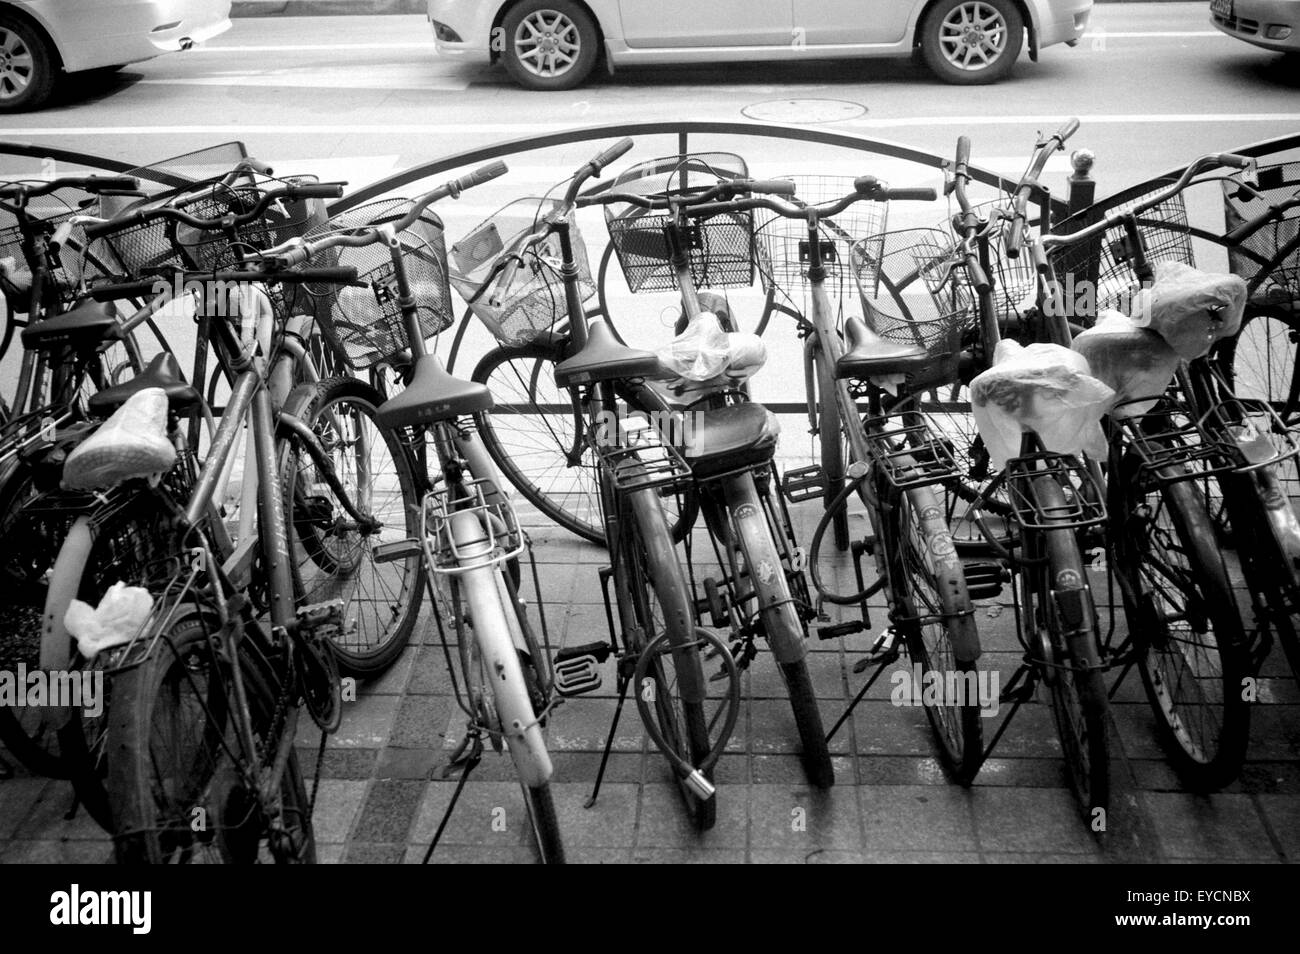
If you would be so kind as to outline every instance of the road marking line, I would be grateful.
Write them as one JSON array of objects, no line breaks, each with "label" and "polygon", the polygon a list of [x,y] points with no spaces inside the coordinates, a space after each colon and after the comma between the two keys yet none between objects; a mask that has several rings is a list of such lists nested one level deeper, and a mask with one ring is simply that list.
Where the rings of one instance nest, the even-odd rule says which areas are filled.
[{"label": "road marking line", "polygon": [[[193,134],[198,135],[310,135],[364,134],[368,135],[510,133],[519,134],[564,132],[584,128],[577,123],[481,123],[477,124],[376,123],[372,124],[204,124],[182,125],[9,127],[5,136],[84,136]],[[1060,115],[1047,117],[974,115],[970,116],[913,117],[890,119],[859,119],[817,127],[831,131],[845,127],[894,128],[937,126],[981,127],[1002,126],[1053,128],[1060,123]],[[1082,115],[1078,117],[1084,125],[1169,124],[1294,123],[1300,120],[1300,112],[1285,113],[1191,114],[1146,115],[1142,114],[1112,114]],[[772,124],[746,123],[738,118],[736,124],[770,128]]]},{"label": "road marking line", "polygon": [[238,46],[198,46],[186,52],[193,53],[244,52],[332,51],[363,50],[390,50],[405,49],[434,51],[433,40],[423,43],[406,43],[402,42],[386,43],[303,44],[260,45]]},{"label": "road marking line", "polygon": [[1217,30],[1199,31],[1106,31],[1103,27],[1101,31],[1085,33],[1081,39],[1146,38],[1164,37],[1187,38],[1201,38],[1225,36]]}]

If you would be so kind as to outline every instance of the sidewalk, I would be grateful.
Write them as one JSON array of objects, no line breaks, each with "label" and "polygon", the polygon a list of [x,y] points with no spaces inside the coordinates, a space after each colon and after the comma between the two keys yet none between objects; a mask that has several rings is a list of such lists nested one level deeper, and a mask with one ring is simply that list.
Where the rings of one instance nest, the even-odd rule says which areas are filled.
[{"label": "sidewalk", "polygon": [[[744,678],[743,708],[730,750],[718,765],[718,823],[703,836],[690,829],[661,755],[649,750],[634,707],[625,708],[599,802],[584,809],[615,703],[611,665],[599,693],[568,701],[553,713],[547,733],[556,768],[555,799],[571,862],[1007,862],[1294,861],[1300,858],[1300,697],[1279,656],[1269,659],[1253,718],[1250,760],[1240,780],[1224,792],[1201,797],[1185,791],[1163,758],[1137,674],[1131,672],[1114,698],[1113,805],[1104,840],[1087,831],[1067,787],[1050,709],[1036,702],[1021,709],[971,789],[951,785],[938,764],[923,710],[891,706],[888,671],[832,742],[838,782],[830,792],[813,791],[804,783],[791,718],[770,655],[762,651]],[[364,686],[326,750],[314,819],[322,862],[419,862],[456,784],[443,773],[465,721],[451,693],[443,652],[426,609],[411,645],[386,676]],[[20,776],[0,783],[0,862],[101,862],[111,858],[110,843],[83,813],[64,821],[73,799],[68,783]],[[433,860],[442,863],[532,861],[522,801],[509,759],[489,751],[469,782]],[[553,645],[601,638],[605,623],[595,577],[603,552],[539,522],[532,528]],[[866,635],[810,644],[812,673],[828,729],[867,677],[851,671],[872,638]],[[1020,658],[1006,596],[977,609],[982,645],[1006,685]],[[817,502],[796,507],[797,538],[811,539]],[[304,731],[300,758],[310,780],[318,736]],[[876,629],[884,623],[883,607],[872,607]],[[984,734],[990,739],[997,720],[987,720]]]}]

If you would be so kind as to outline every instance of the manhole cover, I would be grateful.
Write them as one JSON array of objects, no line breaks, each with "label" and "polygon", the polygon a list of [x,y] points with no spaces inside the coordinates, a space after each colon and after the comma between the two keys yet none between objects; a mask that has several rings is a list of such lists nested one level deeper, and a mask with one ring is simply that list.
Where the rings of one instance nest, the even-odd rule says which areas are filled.
[{"label": "manhole cover", "polygon": [[854,102],[829,99],[780,99],[757,103],[744,108],[741,113],[748,118],[759,121],[795,124],[823,124],[839,122],[857,118],[867,113],[867,107]]}]

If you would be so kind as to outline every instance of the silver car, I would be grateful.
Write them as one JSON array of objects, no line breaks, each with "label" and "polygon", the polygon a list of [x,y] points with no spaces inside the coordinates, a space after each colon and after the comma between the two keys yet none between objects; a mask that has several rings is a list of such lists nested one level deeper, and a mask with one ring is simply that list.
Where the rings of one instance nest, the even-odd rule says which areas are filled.
[{"label": "silver car", "polygon": [[1287,53],[1300,53],[1300,0],[1210,0],[1211,23],[1220,31],[1262,48]]},{"label": "silver car", "polygon": [[428,14],[439,54],[483,62],[501,61],[512,78],[525,87],[550,90],[570,89],[590,74],[602,51],[610,67],[640,64],[737,62],[906,55],[918,50],[935,74],[948,83],[988,83],[1010,72],[1028,36],[1029,57],[1035,61],[1041,48],[1061,43],[1075,46],[1087,28],[1093,0],[428,0]]},{"label": "silver car", "polygon": [[62,74],[101,69],[109,70],[169,52],[183,50],[229,29],[231,0],[0,0],[0,112],[34,109],[45,103]]}]

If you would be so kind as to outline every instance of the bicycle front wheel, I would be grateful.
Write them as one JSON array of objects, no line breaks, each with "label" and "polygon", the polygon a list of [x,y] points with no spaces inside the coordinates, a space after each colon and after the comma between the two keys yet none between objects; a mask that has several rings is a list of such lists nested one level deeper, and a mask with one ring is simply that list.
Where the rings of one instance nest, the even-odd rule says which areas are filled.
[{"label": "bicycle front wheel", "polygon": [[280,473],[292,538],[291,562],[301,604],[341,599],[348,624],[332,641],[343,673],[366,678],[385,671],[405,648],[417,618],[422,595],[418,554],[378,563],[374,550],[381,544],[416,538],[421,534],[418,499],[409,451],[400,433],[379,427],[375,414],[383,399],[371,386],[353,378],[340,377],[297,388],[286,401],[285,414],[307,424],[317,439],[329,465],[356,510],[377,522],[377,528],[360,525],[327,479],[326,473],[304,442],[290,434],[279,444]]}]

